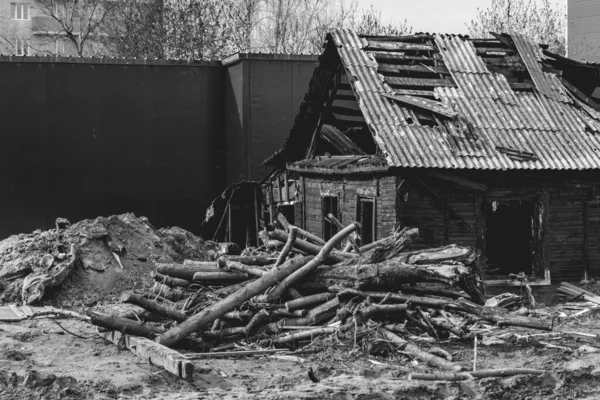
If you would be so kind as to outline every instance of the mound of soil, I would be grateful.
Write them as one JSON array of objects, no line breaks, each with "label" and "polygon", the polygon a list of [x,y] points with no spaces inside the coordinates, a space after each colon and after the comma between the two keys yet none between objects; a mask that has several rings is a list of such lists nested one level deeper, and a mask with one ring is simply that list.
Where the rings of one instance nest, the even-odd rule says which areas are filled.
[{"label": "mound of soil", "polygon": [[186,259],[197,260],[207,260],[209,251],[218,248],[214,242],[207,242],[187,231],[177,227],[157,229],[144,217],[139,218],[131,213],[116,216],[99,217],[93,220],[83,220],[65,228],[15,235],[0,242],[0,302],[19,302],[23,300],[22,288],[24,280],[33,281],[38,277],[53,277],[63,269],[73,244],[76,250],[73,269],[69,269],[68,276],[56,290],[44,293],[44,301],[52,300],[52,304],[64,306],[86,304],[113,299],[126,290],[149,287],[152,283],[149,274],[155,262],[182,262]]}]

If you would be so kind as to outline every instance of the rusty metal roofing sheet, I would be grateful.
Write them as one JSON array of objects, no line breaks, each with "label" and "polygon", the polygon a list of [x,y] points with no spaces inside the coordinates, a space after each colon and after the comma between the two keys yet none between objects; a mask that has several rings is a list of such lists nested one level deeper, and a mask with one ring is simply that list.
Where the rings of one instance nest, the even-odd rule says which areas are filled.
[{"label": "rusty metal roofing sheet", "polygon": [[[390,166],[405,167],[459,168],[476,169],[600,169],[600,133],[600,114],[589,107],[585,108],[572,101],[566,103],[562,96],[550,96],[535,92],[514,92],[504,76],[490,72],[469,39],[453,36],[435,36],[435,42],[442,59],[458,87],[435,87],[434,92],[436,97],[446,105],[459,112],[474,128],[474,139],[455,121],[450,121],[444,126],[420,126],[410,106],[404,106],[381,95],[394,92],[377,72],[377,62],[364,48],[367,44],[357,34],[349,30],[335,30],[332,35],[346,69],[356,79],[351,80],[351,85],[374,138]],[[551,93],[565,93],[565,89],[555,77],[542,72],[540,85]],[[499,151],[498,146],[534,154],[538,159],[518,161]],[[529,49],[524,56],[538,63]]]}]

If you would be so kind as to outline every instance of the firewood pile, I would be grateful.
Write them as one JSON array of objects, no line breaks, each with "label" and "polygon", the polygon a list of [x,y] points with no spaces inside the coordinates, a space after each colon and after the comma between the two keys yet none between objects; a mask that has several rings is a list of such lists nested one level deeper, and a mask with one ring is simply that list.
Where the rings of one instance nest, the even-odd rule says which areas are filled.
[{"label": "firewood pile", "polygon": [[[452,356],[435,343],[447,340],[472,341],[474,337],[504,326],[517,326],[532,329],[552,331],[552,320],[516,315],[501,307],[486,307],[478,255],[474,249],[456,245],[411,251],[411,244],[418,235],[418,229],[404,229],[380,241],[359,248],[352,238],[359,224],[354,223],[342,229],[327,242],[294,226],[267,232],[270,249],[279,242],[281,250],[270,252],[255,250],[244,255],[220,257],[215,261],[197,262],[187,261],[182,264],[158,263],[152,274],[155,284],[150,293],[124,292],[120,300],[143,308],[145,312],[132,316],[118,316],[91,312],[91,323],[109,330],[145,337],[165,346],[192,349],[199,353],[196,357],[225,354],[266,352],[282,349],[306,350],[317,339],[335,338],[340,344],[345,340],[357,347],[383,343],[430,365],[452,372],[461,371],[461,365],[452,362]],[[520,305],[513,300],[499,299],[512,307]]]}]

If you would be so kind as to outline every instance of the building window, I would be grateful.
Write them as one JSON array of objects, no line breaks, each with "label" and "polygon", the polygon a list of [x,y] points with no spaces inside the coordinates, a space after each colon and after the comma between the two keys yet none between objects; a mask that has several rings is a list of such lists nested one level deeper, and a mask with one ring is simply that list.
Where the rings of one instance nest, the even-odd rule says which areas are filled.
[{"label": "building window", "polygon": [[15,54],[18,56],[26,56],[30,54],[30,41],[26,39],[22,39],[18,38],[16,39],[15,40]]},{"label": "building window", "polygon": [[29,20],[29,4],[25,3],[10,3],[11,9],[11,19],[16,20]]},{"label": "building window", "polygon": [[327,195],[322,196],[322,205],[323,227],[323,238],[326,242],[333,237],[338,231],[337,226],[327,218],[328,214],[332,214],[334,216],[339,219],[338,211],[339,207],[339,202],[337,196]]},{"label": "building window", "polygon": [[65,42],[66,40],[61,38],[57,38],[55,42],[55,54],[58,55],[64,55],[65,53]]},{"label": "building window", "polygon": [[376,223],[375,203],[375,199],[373,198],[358,196],[357,199],[356,209],[357,215],[356,219],[361,225],[360,231],[361,241],[361,245],[365,245],[375,241]]}]

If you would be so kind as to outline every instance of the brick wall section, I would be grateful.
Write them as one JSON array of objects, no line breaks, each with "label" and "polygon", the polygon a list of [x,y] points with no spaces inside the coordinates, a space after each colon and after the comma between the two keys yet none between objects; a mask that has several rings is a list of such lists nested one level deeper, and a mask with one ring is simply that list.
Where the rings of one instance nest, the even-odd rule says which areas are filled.
[{"label": "brick wall section", "polygon": [[333,194],[339,197],[339,218],[344,225],[356,220],[356,206],[357,194],[375,198],[376,208],[377,228],[375,234],[376,240],[389,235],[393,232],[396,221],[396,177],[392,176],[376,177],[367,177],[339,179],[334,179],[330,177],[306,176],[304,180],[305,216],[305,229],[312,233],[323,236],[323,228],[322,199],[323,194]]}]

